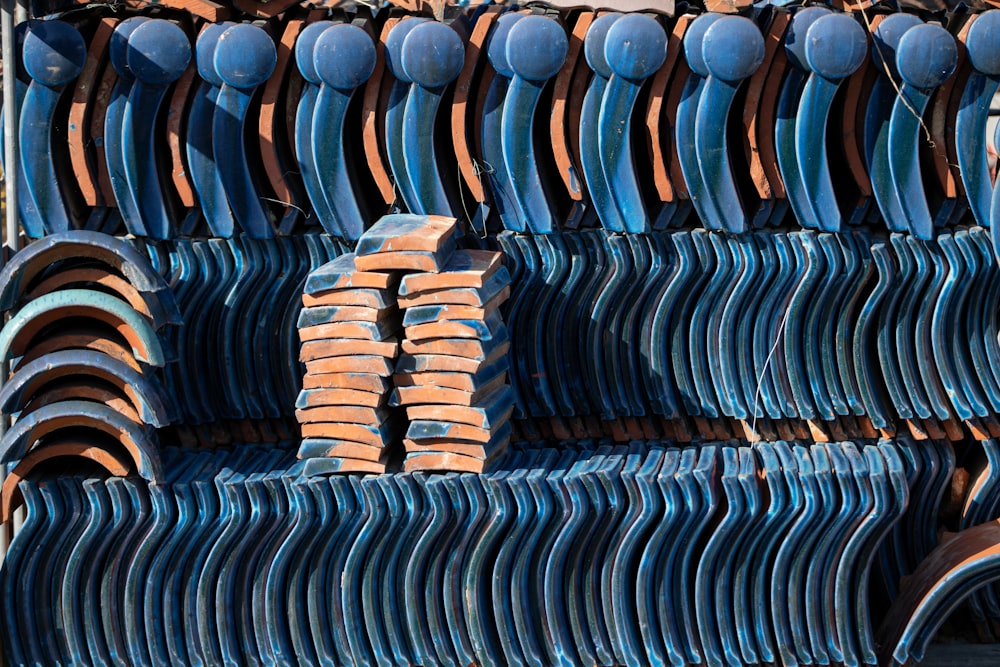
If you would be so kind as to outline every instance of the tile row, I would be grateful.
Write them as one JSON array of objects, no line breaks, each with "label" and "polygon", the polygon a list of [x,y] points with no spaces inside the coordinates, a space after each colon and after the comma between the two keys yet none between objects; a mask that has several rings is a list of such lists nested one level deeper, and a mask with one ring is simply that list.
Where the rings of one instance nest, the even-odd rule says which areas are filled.
[{"label": "tile row", "polygon": [[611,446],[512,449],[498,469],[484,475],[407,473],[371,476],[304,477],[291,449],[247,446],[208,453],[165,449],[164,478],[154,485],[133,478],[37,477],[19,485],[28,514],[0,569],[5,653],[15,663],[64,664],[206,664],[266,662],[313,664],[754,664],[877,664],[867,578],[879,579],[895,534],[907,540],[906,519],[919,506],[937,507],[917,495],[906,456],[925,448],[885,441],[810,445],[791,443],[714,443],[679,449],[653,442]]},{"label": "tile row", "polygon": [[197,15],[167,9],[121,18],[100,7],[77,10],[64,19],[26,22],[18,61],[21,217],[29,238],[80,227],[161,239],[186,236],[270,238],[318,228],[351,244],[385,212],[457,216],[470,230],[548,233],[596,226],[612,233],[642,233],[691,225],[732,233],[787,224],[841,234],[861,226],[927,239],[963,223],[991,229],[996,215],[988,106],[1000,80],[999,11],[946,13],[927,21],[911,13],[845,13],[822,7],[754,6],[736,14],[683,12],[676,15],[482,6],[450,12],[446,22],[401,13],[294,9],[255,23],[207,22]]}]

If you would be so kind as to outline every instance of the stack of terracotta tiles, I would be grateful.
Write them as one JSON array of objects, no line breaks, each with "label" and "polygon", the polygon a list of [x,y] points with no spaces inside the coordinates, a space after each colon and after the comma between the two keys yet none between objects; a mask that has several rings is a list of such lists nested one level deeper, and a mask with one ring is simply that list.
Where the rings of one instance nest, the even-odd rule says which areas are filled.
[{"label": "stack of terracotta tiles", "polygon": [[[360,472],[380,473],[397,468],[401,459],[404,470],[444,470],[482,472],[507,449],[514,398],[507,380],[509,336],[498,309],[510,293],[510,278],[498,252],[456,249],[456,220],[437,216],[395,215],[384,217],[362,236],[354,254],[343,255],[312,273],[306,283],[299,323],[301,358],[307,369],[296,407],[303,438],[299,454],[305,461],[305,474]],[[400,343],[398,334],[405,325],[405,337]]]},{"label": "stack of terracotta tiles", "polygon": [[458,250],[436,271],[412,273],[401,278],[398,303],[404,314],[405,337],[394,377],[393,404],[405,407],[410,423],[406,433],[404,470],[441,470],[482,472],[505,451],[511,432],[509,421],[513,408],[513,396],[507,379],[509,335],[498,310],[509,296],[510,277],[497,251]]},{"label": "stack of terracotta tiles", "polygon": [[310,274],[304,289],[302,310],[298,322],[301,345],[300,358],[307,368],[296,406],[296,415],[301,424],[303,440],[298,455],[306,460],[306,471],[314,475],[329,472],[384,472],[390,463],[393,442],[398,441],[405,427],[401,413],[387,406],[401,325],[396,299],[399,272],[369,271],[357,268],[354,254],[345,254]]}]

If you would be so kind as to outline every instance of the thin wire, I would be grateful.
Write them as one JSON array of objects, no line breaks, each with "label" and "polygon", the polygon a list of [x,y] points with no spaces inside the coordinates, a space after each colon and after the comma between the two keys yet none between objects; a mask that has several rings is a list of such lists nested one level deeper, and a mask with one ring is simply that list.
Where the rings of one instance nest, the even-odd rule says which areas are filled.
[{"label": "thin wire", "polygon": [[779,328],[778,335],[767,356],[760,374],[757,380],[753,413],[753,419],[751,423],[751,445],[757,444],[760,440],[757,434],[756,426],[759,403],[764,375],[767,371],[774,354],[785,333],[788,318],[790,311],[789,307],[783,315]]},{"label": "thin wire", "polygon": [[869,35],[872,36],[872,42],[878,54],[881,65],[887,78],[897,94],[898,98],[902,101],[904,105],[918,121],[925,134],[927,142],[932,149],[937,149],[936,142],[934,142],[930,131],[923,118],[912,105],[903,93],[901,86],[897,83],[893,77],[885,55],[878,41],[874,37],[872,25],[867,15],[858,1],[856,5],[862,17]]}]

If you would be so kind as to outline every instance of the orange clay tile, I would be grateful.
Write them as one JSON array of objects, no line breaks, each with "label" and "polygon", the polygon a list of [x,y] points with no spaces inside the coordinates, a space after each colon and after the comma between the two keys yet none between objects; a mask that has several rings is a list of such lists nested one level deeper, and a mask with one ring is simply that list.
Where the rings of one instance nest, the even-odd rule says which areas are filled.
[{"label": "orange clay tile", "polygon": [[279,15],[292,6],[298,4],[297,0],[233,0],[233,4],[239,9],[247,14],[261,18],[270,19]]},{"label": "orange clay tile", "polygon": [[410,294],[419,292],[455,288],[481,288],[496,272],[502,265],[502,253],[488,250],[459,250],[454,252],[440,272],[434,273],[414,273],[406,275],[402,278],[399,290],[401,294]]},{"label": "orange clay tile", "polygon": [[183,207],[191,208],[197,205],[192,183],[186,169],[186,163],[185,146],[182,140],[182,124],[185,117],[184,111],[192,88],[197,78],[195,62],[191,62],[174,86],[169,105],[166,127],[166,136],[170,157],[171,167],[170,171],[171,181]]},{"label": "orange clay tile", "polygon": [[307,459],[302,472],[306,476],[338,474],[383,474],[393,467],[388,454],[384,461],[376,462],[336,457],[324,457]]},{"label": "orange clay tile", "polygon": [[390,389],[390,385],[386,377],[371,373],[326,373],[324,374],[307,374],[303,379],[303,389],[343,389],[376,393],[386,392]]},{"label": "orange clay tile", "polygon": [[[229,18],[231,11],[228,7],[208,0],[162,0],[157,4],[173,9],[189,12],[209,22],[216,23],[223,21]],[[127,4],[131,7],[144,10],[148,5],[147,0],[127,0]]]},{"label": "orange clay tile", "polygon": [[[567,106],[567,138],[573,164],[579,167],[582,163],[580,145],[581,111],[584,99],[588,90],[592,72],[587,62],[585,55],[580,59],[573,75],[568,95]],[[586,182],[580,177],[580,189],[586,201]],[[600,11],[591,16],[591,22],[608,12]],[[581,168],[577,173],[583,173]]]},{"label": "orange clay tile", "polygon": [[952,199],[965,194],[957,164],[957,147],[954,140],[954,127],[949,125],[949,121],[955,118],[960,104],[971,69],[967,64],[968,60],[965,44],[968,31],[976,18],[975,14],[963,25],[956,38],[958,49],[958,61],[955,74],[947,79],[935,92],[930,102],[930,126],[934,147],[928,146],[926,142],[922,142],[922,148],[928,148],[932,157],[933,167],[945,197]]},{"label": "orange clay tile", "polygon": [[118,296],[124,300],[134,309],[148,318],[152,319],[152,315],[145,300],[135,287],[122,277],[110,272],[106,267],[84,267],[73,268],[55,273],[33,286],[30,290],[21,300],[27,302],[46,294],[76,285],[100,285],[114,292]]},{"label": "orange clay tile", "polygon": [[[415,342],[421,342],[440,338],[489,339],[496,333],[503,330],[503,324],[497,314],[489,322],[475,320],[471,323],[460,320],[441,320],[433,322],[405,327],[405,338]],[[482,333],[488,333],[484,337]]]},{"label": "orange clay tile", "polygon": [[356,460],[377,462],[384,461],[388,453],[385,447],[376,447],[361,443],[346,441],[338,441],[326,452],[325,456]]},{"label": "orange clay tile", "polygon": [[572,200],[583,201],[583,186],[582,171],[574,160],[569,137],[573,128],[567,114],[570,101],[570,95],[575,73],[582,68],[586,68],[584,53],[584,41],[588,30],[595,17],[593,11],[582,11],[578,15],[569,37],[569,45],[566,60],[555,78],[553,89],[549,128],[556,171]]},{"label": "orange clay tile", "polygon": [[304,342],[316,340],[347,338],[363,340],[376,340],[373,336],[375,335],[370,328],[353,322],[334,322],[325,324],[301,328],[298,330],[300,341]]},{"label": "orange clay tile", "polygon": [[413,271],[437,271],[441,268],[436,257],[423,251],[398,251],[394,252],[382,252],[370,255],[355,257],[355,263],[359,270],[370,271],[404,270]]},{"label": "orange clay tile", "polygon": [[[99,148],[95,152],[97,180],[105,205],[112,207],[118,207],[111,183],[103,147],[104,128],[107,108],[112,91],[117,81],[117,74],[110,63],[104,70],[97,88],[97,92],[91,103],[89,135],[91,140]],[[118,24],[115,19],[113,25]]]},{"label": "orange clay tile", "polygon": [[[873,193],[864,155],[863,137],[866,119],[864,111],[867,107],[869,97],[882,65],[874,63],[869,52],[861,66],[843,85],[846,89],[844,100],[842,118],[842,130],[846,160],[859,191],[862,197],[872,197]],[[866,29],[875,30],[887,14],[873,16]]]},{"label": "orange clay tile", "polygon": [[397,386],[392,393],[398,404],[404,406],[409,406],[421,404],[449,404],[467,406],[472,406],[495,389],[505,383],[506,378],[501,375],[483,384],[475,392],[470,392],[430,385],[414,386]]},{"label": "orange clay tile", "polygon": [[258,118],[258,135],[262,164],[276,199],[282,202],[293,202],[295,197],[285,177],[280,150],[279,134],[284,131],[284,120],[281,105],[283,101],[281,91],[285,84],[290,65],[293,69],[293,50],[296,39],[306,25],[305,19],[291,19],[286,22],[280,39],[276,44],[277,61],[274,71],[264,86],[261,97]]},{"label": "orange clay tile", "polygon": [[97,329],[91,330],[81,328],[76,330],[59,332],[34,343],[30,347],[18,361],[12,372],[16,372],[20,367],[45,355],[59,350],[86,349],[100,352],[124,363],[137,371],[142,371],[140,364],[136,360],[131,348],[115,339],[109,338]]},{"label": "orange clay tile", "polygon": [[[380,309],[363,306],[342,306],[336,310],[328,321],[332,323],[343,322],[379,322],[398,316],[398,307]],[[307,295],[303,295],[303,306],[308,307],[327,305],[320,300],[314,300]]]},{"label": "orange clay tile", "polygon": [[[340,305],[351,306],[381,310],[389,310],[380,307],[384,300],[378,293],[378,290],[370,288],[354,288],[350,289],[339,289],[311,294],[303,294],[303,306],[308,307],[323,305]],[[363,320],[367,321],[378,321],[376,320]]]},{"label": "orange clay tile", "polygon": [[[358,406],[322,406],[314,408],[300,409],[295,410],[296,419],[303,425],[303,437],[325,437],[321,427],[334,423],[348,423],[374,425],[380,424],[385,421],[389,413],[383,409]],[[304,430],[308,427],[311,429],[308,433]]]},{"label": "orange clay tile", "polygon": [[773,133],[773,127],[760,127],[760,109],[763,98],[763,93],[767,80],[771,75],[771,68],[776,53],[781,47],[782,37],[790,20],[790,14],[780,12],[775,14],[765,34],[765,54],[761,65],[751,77],[747,87],[742,121],[747,140],[745,144],[749,166],[749,174],[761,200],[773,199],[771,184],[764,167],[760,143],[762,135]]},{"label": "orange clay tile", "polygon": [[402,17],[389,17],[383,25],[379,39],[376,45],[376,64],[372,74],[365,85],[362,105],[363,131],[363,142],[368,168],[384,201],[389,206],[395,199],[394,184],[387,165],[384,143],[384,135],[380,130],[379,99],[383,87],[391,87],[391,77],[385,63],[385,43],[392,28],[400,21]]},{"label": "orange clay tile", "polygon": [[[509,351],[510,343],[505,343],[492,351],[486,359],[474,359],[454,356],[433,354],[429,355],[423,354],[412,355],[414,359],[403,362],[402,354],[397,366],[409,369],[413,368],[415,372],[453,372],[474,373],[503,356]],[[404,354],[409,355],[404,348]]]},{"label": "orange clay tile", "polygon": [[358,264],[359,259],[376,254],[403,252],[415,252],[432,253],[442,249],[457,231],[457,220],[452,217],[437,215],[424,215],[395,214],[384,216],[368,229],[358,244],[355,254],[355,266],[362,271],[379,269],[367,269]]},{"label": "orange clay tile", "polygon": [[[399,272],[364,272],[353,269],[354,257],[341,256],[337,260],[314,271],[306,285],[307,293],[315,296],[329,291],[355,289],[391,289],[395,292],[399,277]],[[318,290],[313,287],[314,282],[322,282],[323,288]],[[349,269],[344,267],[349,264]]]},{"label": "orange clay tile", "polygon": [[471,442],[442,438],[416,441],[407,438],[403,440],[404,449],[409,454],[440,453],[450,453],[481,460],[488,458],[491,452],[487,445],[477,442]]},{"label": "orange clay tile", "polygon": [[403,470],[407,472],[428,471],[447,471],[475,473],[479,474],[488,471],[494,459],[486,460],[452,453],[423,452],[408,454],[403,463]]},{"label": "orange clay tile", "polygon": [[482,321],[496,312],[500,304],[494,300],[485,307],[468,306],[452,305],[448,304],[442,305],[436,313],[436,320],[475,320]]},{"label": "orange clay tile", "polygon": [[502,425],[502,422],[489,428],[482,428],[465,424],[448,422],[444,425],[447,430],[447,436],[426,438],[416,437],[410,437],[404,440],[408,450],[423,451],[431,450],[446,451],[459,451],[448,446],[453,443],[470,444],[475,444],[481,447],[484,443],[489,443]]},{"label": "orange clay tile", "polygon": [[[469,359],[484,360],[488,355],[493,357],[492,350],[481,341],[468,339],[435,339],[418,342],[404,339],[401,344],[402,352],[413,355],[438,355],[462,357]],[[504,342],[503,346],[509,346],[509,342]]]},{"label": "orange clay tile", "polygon": [[314,434],[310,437],[317,438],[355,442],[372,447],[384,448],[392,443],[392,439],[383,439],[378,433],[371,430],[372,426],[352,423],[322,423],[315,425],[314,431],[322,431],[321,435]]},{"label": "orange clay tile", "polygon": [[396,386],[412,386],[429,385],[455,389],[471,392],[477,390],[477,380],[475,374],[452,372],[428,372],[424,373],[396,373],[392,378]]},{"label": "orange clay tile", "polygon": [[495,20],[500,15],[501,7],[495,5],[482,13],[476,21],[473,31],[466,45],[464,64],[455,84],[451,109],[451,125],[452,141],[460,172],[475,202],[484,202],[486,198],[484,188],[479,176],[469,143],[468,117],[470,93],[478,80],[481,86],[481,77],[476,77],[476,70],[485,59],[483,50],[489,30]]},{"label": "orange clay tile", "polygon": [[650,93],[646,109],[646,125],[647,145],[650,155],[653,171],[653,181],[661,202],[674,202],[676,197],[671,180],[663,147],[673,142],[669,135],[672,128],[661,121],[664,98],[683,49],[681,40],[693,16],[685,14],[677,18],[668,38],[666,59],[652,79]]},{"label": "orange clay tile", "polygon": [[[773,56],[763,88],[754,125],[757,131],[757,148],[760,159],[760,166],[763,170],[774,199],[786,199],[786,194],[777,161],[774,139],[774,126],[781,83],[788,64],[783,42],[779,42]],[[787,23],[789,17],[784,17],[780,20]],[[777,15],[773,21],[779,22]]]},{"label": "orange clay tile", "polygon": [[21,506],[23,500],[19,488],[19,482],[27,477],[34,468],[45,461],[60,457],[77,457],[89,459],[104,468],[111,476],[122,477],[128,475],[132,466],[132,461],[127,458],[121,458],[102,448],[86,442],[59,442],[34,448],[21,460],[4,480],[0,494],[0,523],[8,522],[14,509]]},{"label": "orange clay tile", "polygon": [[676,144],[671,133],[676,124],[677,109],[682,91],[690,74],[690,70],[685,59],[680,58],[669,88],[663,107],[663,118],[661,122],[666,121],[666,127],[672,128],[665,138],[661,133],[661,139],[666,138],[670,144],[669,149],[666,153],[668,164],[668,170],[673,187],[678,197],[682,199],[690,199],[679,160]]},{"label": "orange clay tile", "polygon": [[140,425],[144,423],[140,417],[133,400],[107,388],[93,384],[92,379],[73,380],[67,381],[63,379],[57,386],[36,394],[20,409],[19,417],[23,417],[38,409],[48,405],[62,401],[77,400],[85,400],[106,405],[135,423]]},{"label": "orange clay tile", "polygon": [[867,94],[874,79],[871,75],[872,69],[870,55],[866,55],[865,60],[858,70],[845,81],[843,86],[845,90],[841,126],[846,163],[862,197],[872,197],[871,185],[862,151],[862,136],[859,132],[863,125],[864,110],[867,99]]},{"label": "orange clay tile", "polygon": [[109,67],[107,61],[107,46],[118,19],[104,18],[98,24],[88,47],[86,62],[76,81],[69,112],[67,138],[73,170],[84,201],[87,206],[105,206],[103,194],[98,183],[97,165],[88,148],[90,144],[89,127],[85,120],[91,109],[95,95],[99,88],[104,68]]},{"label": "orange clay tile", "polygon": [[336,339],[311,341],[303,344],[300,349],[299,360],[303,362],[310,362],[320,359],[347,356],[380,356],[390,358],[396,358],[398,351],[398,344],[395,338],[385,341],[372,341],[356,339]]},{"label": "orange clay tile", "polygon": [[146,343],[140,335],[124,322],[118,320],[116,315],[87,304],[75,304],[53,309],[43,313],[26,323],[19,329],[11,341],[10,350],[11,358],[22,356],[35,345],[40,344],[35,339],[38,334],[55,322],[65,319],[82,318],[110,327],[122,335],[128,342],[143,358],[148,359],[150,350],[146,348]]},{"label": "orange clay tile", "polygon": [[364,408],[380,408],[388,402],[389,392],[360,391],[353,389],[314,389],[301,391],[295,402],[295,407],[304,409],[324,407],[334,405],[354,405]]},{"label": "orange clay tile", "polygon": [[[445,421],[455,424],[464,424],[481,428],[488,428],[494,424],[487,424],[483,415],[473,407],[467,406],[440,404],[424,404],[406,407],[407,418],[412,421],[419,420]],[[513,404],[508,411],[499,417],[496,423],[501,424],[509,419],[513,411]]]},{"label": "orange clay tile", "polygon": [[320,359],[306,363],[306,371],[310,374],[337,373],[343,372],[366,373],[371,373],[388,377],[393,374],[393,365],[391,361],[381,356],[345,356]]},{"label": "orange clay tile", "polygon": [[510,287],[506,286],[494,296],[488,299],[484,305],[480,294],[474,291],[459,289],[448,289],[424,291],[407,296],[400,295],[397,300],[399,307],[404,308],[422,305],[446,304],[451,305],[464,305],[489,308],[504,302],[510,297]]}]

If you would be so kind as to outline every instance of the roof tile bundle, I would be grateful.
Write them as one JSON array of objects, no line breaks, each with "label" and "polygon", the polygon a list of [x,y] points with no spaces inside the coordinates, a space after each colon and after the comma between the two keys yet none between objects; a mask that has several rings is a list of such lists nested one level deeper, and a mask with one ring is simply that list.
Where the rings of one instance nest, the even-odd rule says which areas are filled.
[{"label": "roof tile bundle", "polygon": [[[510,276],[498,251],[457,249],[457,221],[439,216],[391,215],[384,217],[359,239],[355,254],[343,255],[311,274],[307,280],[299,322],[300,358],[307,368],[296,407],[304,438],[298,454],[306,461],[306,474],[345,472],[385,472],[394,456],[393,442],[401,440],[406,449],[405,470],[448,470],[482,472],[505,451],[511,434],[513,399],[507,376],[510,339],[499,308],[510,294]],[[399,302],[407,304],[403,315]]]},{"label": "roof tile bundle", "polygon": [[21,497],[16,487],[37,465],[55,458],[73,457],[77,467],[84,458],[120,475],[133,471],[150,480],[158,480],[162,470],[156,430],[178,421],[178,409],[162,383],[162,367],[174,356],[164,330],[182,322],[173,294],[145,258],[122,240],[98,232],[76,231],[50,235],[16,255],[0,272],[0,312],[11,317],[0,330],[0,363],[11,363],[11,374],[4,375],[0,395],[0,414],[15,416],[14,424],[0,436],[0,464],[10,464],[3,484],[0,520],[5,522]]},{"label": "roof tile bundle", "polygon": [[405,276],[400,283],[400,301],[405,305],[403,353],[394,378],[393,402],[406,408],[410,422],[404,442],[407,454],[403,467],[408,471],[447,469],[480,473],[505,451],[511,432],[509,420],[514,405],[507,378],[510,338],[498,308],[508,297],[510,277],[498,252],[463,250],[455,252],[440,272],[416,273]]},{"label": "roof tile bundle", "polygon": [[385,472],[390,454],[390,445],[401,434],[400,414],[387,406],[391,377],[398,352],[398,334],[401,324],[395,296],[398,273],[357,270],[354,254],[345,254],[314,271],[307,280],[298,324],[301,343],[299,358],[306,366],[302,390],[296,402],[296,416],[300,422],[303,440],[299,452],[301,458],[308,458],[307,472]]}]

